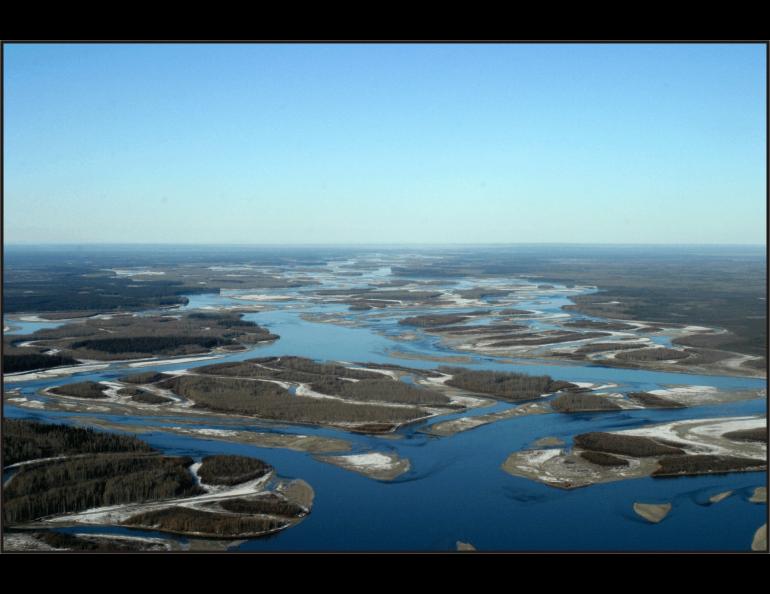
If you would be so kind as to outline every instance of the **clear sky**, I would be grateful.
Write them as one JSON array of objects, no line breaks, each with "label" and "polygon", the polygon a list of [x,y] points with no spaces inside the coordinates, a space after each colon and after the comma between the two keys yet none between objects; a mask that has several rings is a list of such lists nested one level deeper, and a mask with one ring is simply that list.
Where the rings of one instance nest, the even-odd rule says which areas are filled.
[{"label": "clear sky", "polygon": [[6,243],[444,243],[765,243],[766,62],[762,45],[10,45],[4,46],[4,230]]}]

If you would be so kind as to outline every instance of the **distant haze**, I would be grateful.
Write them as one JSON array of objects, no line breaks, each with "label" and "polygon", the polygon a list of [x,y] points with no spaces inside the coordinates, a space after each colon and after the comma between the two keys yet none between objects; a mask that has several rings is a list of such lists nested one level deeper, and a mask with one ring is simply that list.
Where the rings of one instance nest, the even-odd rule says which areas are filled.
[{"label": "distant haze", "polygon": [[6,243],[371,244],[573,243],[764,244],[766,235],[766,47],[760,44],[498,45],[69,45],[9,44],[4,46],[4,230]]}]

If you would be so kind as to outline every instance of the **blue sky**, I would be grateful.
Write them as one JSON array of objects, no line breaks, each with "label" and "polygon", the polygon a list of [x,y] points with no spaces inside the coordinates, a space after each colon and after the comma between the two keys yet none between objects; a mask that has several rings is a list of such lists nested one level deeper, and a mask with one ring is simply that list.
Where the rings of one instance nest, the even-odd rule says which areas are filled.
[{"label": "blue sky", "polygon": [[753,45],[8,45],[4,46],[5,154],[4,230],[6,243],[494,243],[765,243],[765,169],[765,46]]}]

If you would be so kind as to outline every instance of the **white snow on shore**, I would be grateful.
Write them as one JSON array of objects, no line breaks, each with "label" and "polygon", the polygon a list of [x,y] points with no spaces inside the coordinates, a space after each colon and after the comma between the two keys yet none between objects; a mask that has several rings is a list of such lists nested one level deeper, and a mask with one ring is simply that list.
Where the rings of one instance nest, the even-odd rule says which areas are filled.
[{"label": "white snow on shore", "polygon": [[222,358],[221,354],[212,356],[192,357],[161,360],[151,360],[129,364],[128,366],[133,368],[157,365],[162,365],[191,362]]},{"label": "white snow on shore", "polygon": [[88,372],[106,368],[110,365],[106,364],[93,364],[91,365],[83,365],[55,368],[43,371],[25,372],[21,372],[3,375],[3,383],[10,383],[26,381],[31,381],[43,379],[53,378],[70,375],[83,372]]},{"label": "white snow on shore", "polygon": [[374,452],[373,453],[349,455],[343,456],[336,456],[338,460],[343,461],[347,465],[354,466],[358,468],[374,470],[380,470],[385,471],[393,469],[396,465],[398,461],[391,455]]}]

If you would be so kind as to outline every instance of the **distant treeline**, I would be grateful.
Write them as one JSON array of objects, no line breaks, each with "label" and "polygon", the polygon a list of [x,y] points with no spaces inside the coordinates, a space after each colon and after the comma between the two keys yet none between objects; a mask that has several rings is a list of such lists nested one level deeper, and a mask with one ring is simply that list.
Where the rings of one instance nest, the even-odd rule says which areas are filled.
[{"label": "distant treeline", "polygon": [[450,367],[439,367],[439,371],[453,375],[445,384],[473,392],[492,395],[500,399],[514,401],[535,399],[543,394],[576,387],[573,383],[555,380],[548,376],[533,376],[519,373],[469,370],[464,368]]},{"label": "distant treeline", "polygon": [[627,361],[658,361],[667,360],[684,359],[689,356],[687,352],[679,350],[666,348],[647,348],[645,349],[625,351],[615,354],[616,359]]},{"label": "distant treeline", "polygon": [[[129,278],[117,277],[110,273],[94,271],[87,268],[61,269],[52,266],[39,273],[4,275],[3,308],[6,313],[32,312],[137,310],[185,304],[189,300],[182,295],[218,291],[213,287],[184,286],[180,281],[149,279],[139,283]],[[88,277],[83,274],[91,272]]]},{"label": "distant treeline", "polygon": [[403,318],[397,322],[401,325],[415,326],[420,327],[443,326],[459,323],[471,317],[467,315],[443,314],[435,314],[433,315],[423,315]]},{"label": "distant treeline", "polygon": [[208,336],[138,336],[134,337],[102,338],[78,341],[71,344],[72,349],[85,349],[105,352],[113,354],[124,353],[145,353],[160,352],[190,345],[196,345],[204,349],[209,349],[227,344],[232,341],[226,339]]},{"label": "distant treeline", "polygon": [[119,378],[119,382],[138,384],[149,384],[157,382],[171,377],[162,373],[151,371],[129,375]]},{"label": "distant treeline", "polygon": [[50,355],[32,353],[28,354],[3,354],[3,373],[11,373],[29,371],[40,369],[45,369],[59,366],[72,365],[77,365],[78,361],[73,358],[56,354]]},{"label": "distant treeline", "polygon": [[49,424],[26,420],[4,419],[3,424],[2,440],[3,454],[3,464],[9,465],[21,462],[57,456],[91,453],[122,452],[149,452],[154,451],[148,444],[134,437],[113,433],[96,432],[92,429]]}]

